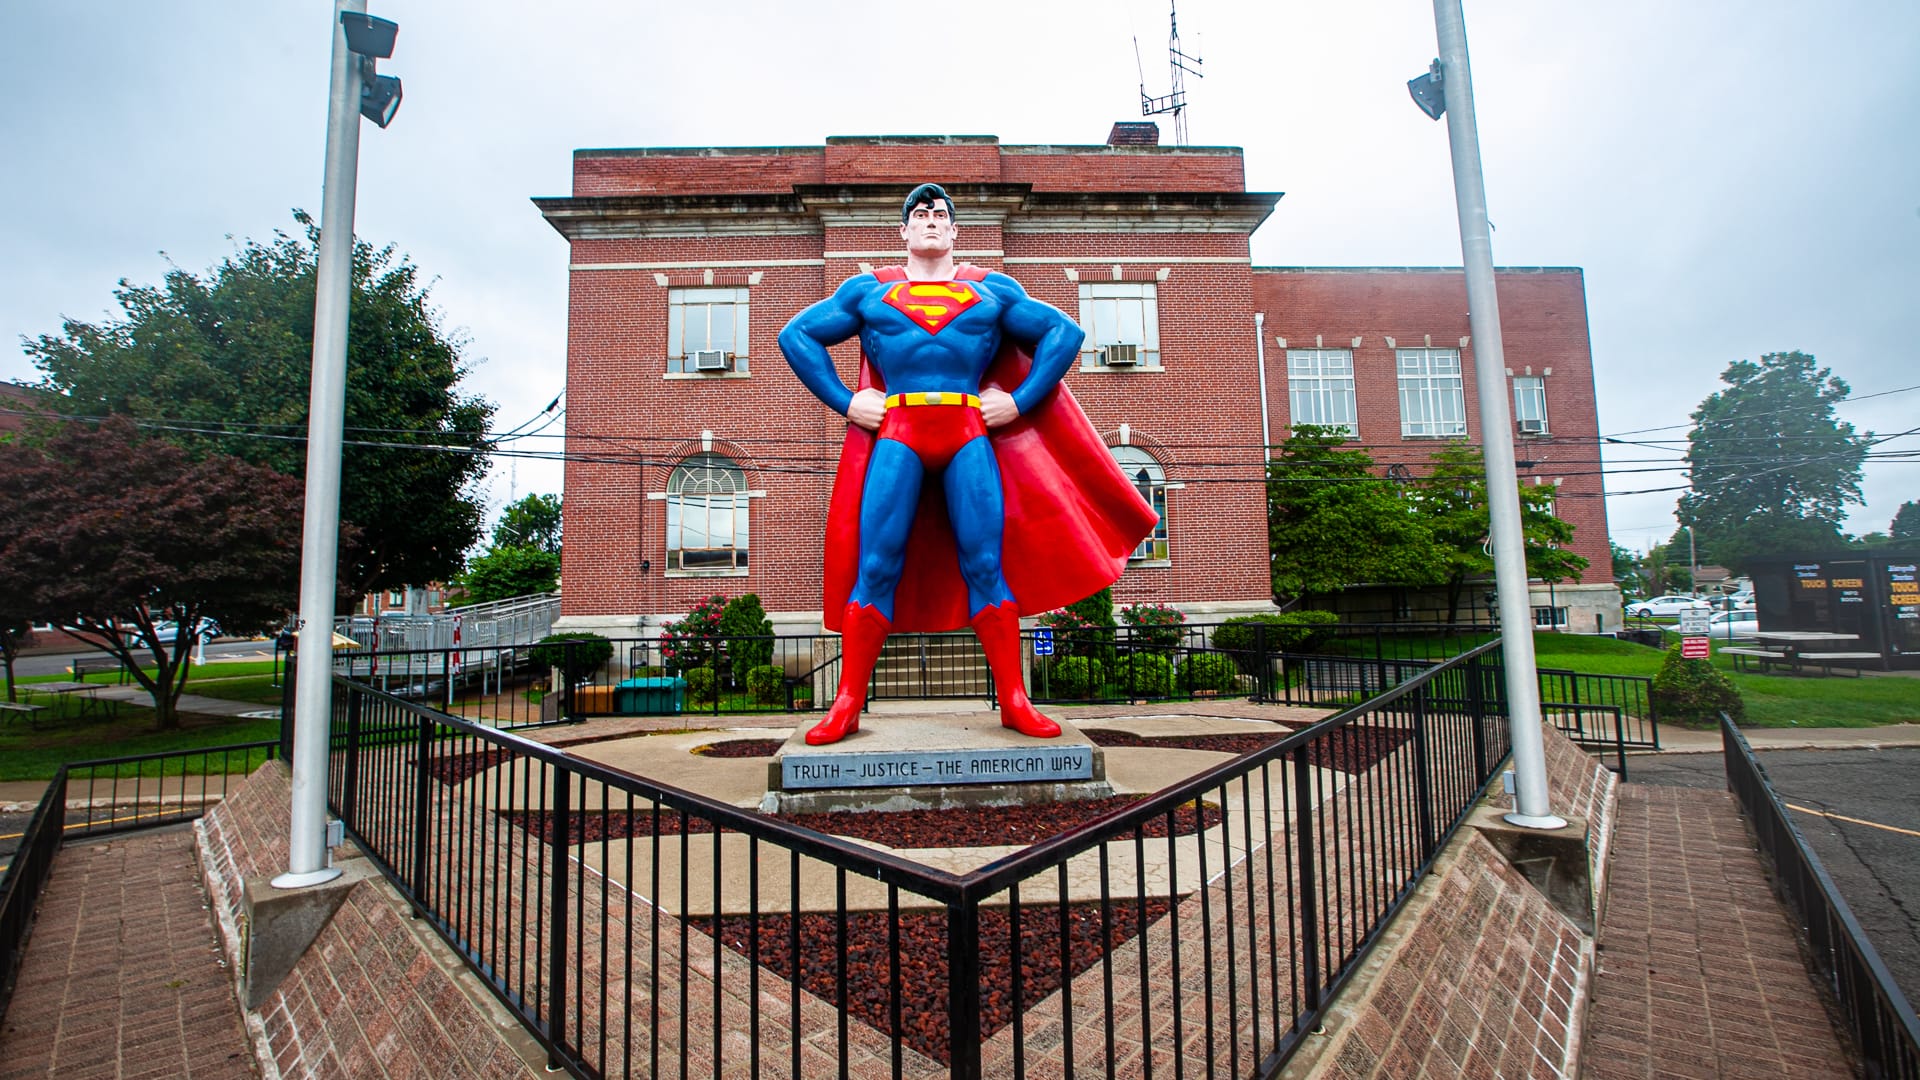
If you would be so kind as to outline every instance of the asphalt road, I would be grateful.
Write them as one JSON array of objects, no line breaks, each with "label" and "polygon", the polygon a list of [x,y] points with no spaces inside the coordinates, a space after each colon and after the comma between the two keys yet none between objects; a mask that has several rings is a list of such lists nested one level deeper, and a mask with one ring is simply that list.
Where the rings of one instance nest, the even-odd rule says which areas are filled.
[{"label": "asphalt road", "polygon": [[[1815,852],[1910,1002],[1920,1002],[1920,748],[1760,751],[1757,755],[1779,797],[1792,808],[1793,822]],[[1724,765],[1720,754],[1659,754],[1629,758],[1629,777],[1633,782],[1725,789]]]},{"label": "asphalt road", "polygon": [[[47,653],[22,656],[16,661],[14,672],[18,678],[69,672],[72,661],[77,658],[100,659],[106,655],[93,649],[68,653]],[[273,645],[270,640],[233,640],[215,642],[206,646],[207,658],[243,656],[260,659],[272,659]]]}]

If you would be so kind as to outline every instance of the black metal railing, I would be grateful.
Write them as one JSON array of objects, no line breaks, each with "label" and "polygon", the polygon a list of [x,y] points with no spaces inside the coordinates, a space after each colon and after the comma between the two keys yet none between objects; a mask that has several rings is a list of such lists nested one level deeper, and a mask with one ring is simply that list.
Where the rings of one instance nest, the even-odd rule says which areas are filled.
[{"label": "black metal railing", "polygon": [[[879,1070],[895,1076],[1114,1075],[1148,1067],[1164,1075],[1271,1076],[1322,1015],[1507,754],[1497,686],[1480,678],[1487,646],[1413,676],[1372,700],[1202,772],[1153,796],[1089,811],[1091,818],[969,873],[950,873],[810,826],[821,819],[754,813],[439,712],[354,680],[335,680],[330,797],[335,810],[388,878],[564,1067],[580,1076],[677,1075],[827,1076]],[[1070,818],[1075,804],[1061,803],[1049,815]]]},{"label": "black metal railing", "polygon": [[1806,932],[1814,969],[1837,1002],[1866,1077],[1912,1079],[1920,1076],[1920,1022],[1818,858],[1802,837],[1743,735],[1725,714],[1721,715],[1721,728],[1729,788],[1741,804],[1762,851],[1772,865],[1774,882]]},{"label": "black metal railing", "polygon": [[34,910],[51,874],[58,847],[67,839],[131,831],[192,820],[226,795],[231,779],[244,776],[276,753],[280,743],[270,741],[68,763],[59,768],[39,803],[0,882],[0,1015],[4,1015],[32,925]]},{"label": "black metal railing", "polygon": [[[335,671],[374,688],[486,726],[508,730],[610,715],[784,713],[824,707],[835,692],[840,672],[836,635],[742,635],[682,642],[669,658],[654,639],[611,639],[612,658],[598,665],[573,662],[588,646],[563,644],[564,667],[536,664],[528,644],[348,653],[335,658]],[[1097,702],[1243,696],[1300,704],[1348,705],[1491,638],[1486,627],[1407,623],[1298,626],[1191,624],[1078,633],[1025,633],[1031,683],[1037,700]],[[892,635],[870,680],[869,699],[991,699],[994,691],[985,660],[970,631]],[[284,682],[291,697],[292,670]]]}]

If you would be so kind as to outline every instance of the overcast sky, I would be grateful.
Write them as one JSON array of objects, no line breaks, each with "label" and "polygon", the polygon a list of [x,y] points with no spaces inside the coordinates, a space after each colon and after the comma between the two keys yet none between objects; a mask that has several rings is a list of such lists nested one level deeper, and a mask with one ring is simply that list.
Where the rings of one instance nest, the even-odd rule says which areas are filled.
[{"label": "overcast sky", "polygon": [[[1686,418],[1731,361],[1794,348],[1813,353],[1864,398],[1841,411],[1863,431],[1904,432],[1920,411],[1913,322],[1920,309],[1920,7],[1912,0],[1612,0],[1606,3],[1468,0],[1466,12],[1497,263],[1585,268],[1602,433],[1684,441]],[[1137,118],[1142,67],[1149,93],[1167,90],[1165,0],[926,4],[749,2],[714,4],[372,0],[371,12],[401,24],[396,55],[381,70],[405,80],[405,102],[390,130],[363,125],[357,228],[363,239],[396,245],[426,271],[443,324],[465,336],[471,388],[496,402],[502,431],[529,421],[565,387],[566,247],[527,200],[569,193],[571,151],[592,146],[817,145],[833,134],[991,134],[1008,143],[1101,143],[1112,121]],[[109,318],[115,281],[157,282],[171,264],[203,273],[245,239],[293,229],[292,208],[319,211],[332,4],[327,0],[68,0],[0,8],[0,378],[33,383],[40,376],[14,342],[58,330],[62,317]],[[1180,0],[1182,45],[1204,59],[1204,78],[1188,79],[1190,142],[1244,147],[1250,189],[1287,193],[1253,244],[1257,265],[1458,265],[1460,258],[1444,127],[1417,112],[1403,87],[1436,53],[1432,8],[1419,0]],[[1645,470],[1678,452],[1609,446],[1609,514],[1614,541],[1638,550],[1671,534],[1674,492],[1681,473]],[[1902,500],[1920,498],[1920,463],[1871,461],[1852,531],[1884,530]],[[490,501],[561,488],[556,462],[497,463]],[[1912,435],[1875,448],[1884,454],[1920,449]]]}]

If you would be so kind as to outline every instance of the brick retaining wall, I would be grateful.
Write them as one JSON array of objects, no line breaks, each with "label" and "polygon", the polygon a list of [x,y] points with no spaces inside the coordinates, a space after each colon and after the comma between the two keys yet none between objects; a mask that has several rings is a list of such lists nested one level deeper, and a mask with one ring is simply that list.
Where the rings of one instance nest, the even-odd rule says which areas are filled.
[{"label": "brick retaining wall", "polygon": [[[476,985],[464,986],[452,974],[459,962],[416,921],[382,879],[375,877],[354,887],[334,917],[265,1005],[246,1017],[263,1075],[272,1078],[332,1077],[371,1078],[453,1075],[532,1078],[539,1074],[523,1059],[528,1039],[517,1023]],[[229,957],[240,957],[239,933],[245,882],[285,870],[289,835],[290,773],[284,764],[270,761],[205,817],[199,827],[202,866]]]}]

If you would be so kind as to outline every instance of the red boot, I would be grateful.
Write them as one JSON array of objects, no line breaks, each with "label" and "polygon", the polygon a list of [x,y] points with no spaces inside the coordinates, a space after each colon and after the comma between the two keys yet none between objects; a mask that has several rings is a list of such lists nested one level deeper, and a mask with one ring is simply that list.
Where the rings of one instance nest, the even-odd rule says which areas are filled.
[{"label": "red boot", "polygon": [[805,740],[808,745],[824,745],[834,743],[858,731],[860,714],[865,705],[870,677],[883,645],[891,629],[890,621],[873,606],[849,603],[842,621],[842,672],[836,696],[826,717],[806,733]]},{"label": "red boot", "polygon": [[1003,726],[1034,738],[1053,738],[1062,734],[1059,725],[1036,710],[1028,698],[1022,676],[1018,610],[1012,600],[980,610],[971,623],[982,646],[994,677]]}]

